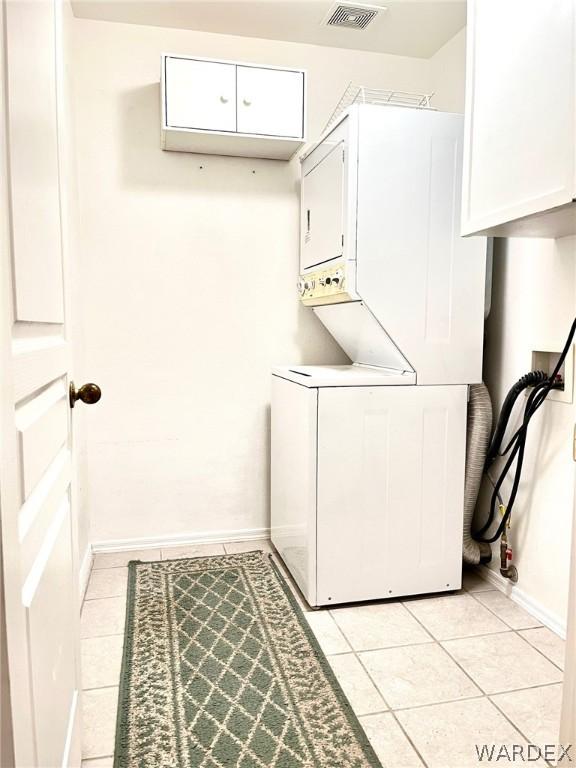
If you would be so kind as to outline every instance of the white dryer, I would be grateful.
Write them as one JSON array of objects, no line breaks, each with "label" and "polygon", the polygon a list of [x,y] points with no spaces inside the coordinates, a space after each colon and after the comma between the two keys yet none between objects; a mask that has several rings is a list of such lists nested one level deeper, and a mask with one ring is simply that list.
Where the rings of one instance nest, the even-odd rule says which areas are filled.
[{"label": "white dryer", "polygon": [[462,154],[462,116],[423,109],[362,104],[350,107],[302,161],[300,297],[317,315],[352,360],[351,366],[286,366],[273,370],[272,411],[271,523],[273,543],[311,605],[317,606],[456,589],[461,586],[462,527],[468,385],[481,381],[486,259],[485,238],[462,239],[459,234]]}]

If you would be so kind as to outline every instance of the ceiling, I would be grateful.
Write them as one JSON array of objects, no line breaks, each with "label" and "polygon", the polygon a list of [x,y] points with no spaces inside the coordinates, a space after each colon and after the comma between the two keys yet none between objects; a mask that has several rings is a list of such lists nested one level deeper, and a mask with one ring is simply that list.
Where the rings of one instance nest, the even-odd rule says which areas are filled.
[{"label": "ceiling", "polygon": [[329,27],[322,23],[334,2],[329,0],[71,0],[75,15],[81,18],[176,28],[362,50],[424,58],[430,57],[466,24],[466,0],[372,0],[372,5],[385,6],[387,10],[379,13],[365,30]]}]

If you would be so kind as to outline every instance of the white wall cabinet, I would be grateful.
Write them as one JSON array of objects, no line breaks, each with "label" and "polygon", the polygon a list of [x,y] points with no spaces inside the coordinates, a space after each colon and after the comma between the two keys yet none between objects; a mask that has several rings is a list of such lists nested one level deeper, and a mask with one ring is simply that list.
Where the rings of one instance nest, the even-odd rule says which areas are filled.
[{"label": "white wall cabinet", "polygon": [[170,150],[279,159],[289,159],[302,144],[305,137],[305,71],[167,55],[162,55],[162,148]]},{"label": "white wall cabinet", "polygon": [[576,33],[576,3],[571,0],[468,0],[468,21],[466,104],[462,234],[559,237],[576,233]]}]

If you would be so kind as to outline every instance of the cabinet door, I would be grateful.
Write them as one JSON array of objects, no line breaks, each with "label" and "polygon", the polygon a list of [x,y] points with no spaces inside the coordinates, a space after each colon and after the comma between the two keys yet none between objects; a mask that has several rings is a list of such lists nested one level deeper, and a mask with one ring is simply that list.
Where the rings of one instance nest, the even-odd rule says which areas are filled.
[{"label": "cabinet door", "polygon": [[236,132],[236,65],[172,57],[167,57],[165,64],[166,123],[167,127]]},{"label": "cabinet door", "polygon": [[299,72],[243,66],[237,66],[238,132],[273,136],[302,138],[304,134],[304,74]]},{"label": "cabinet door", "polygon": [[549,0],[545,2],[526,2],[522,0],[472,0],[468,5],[468,25],[465,148],[462,231],[464,235],[483,231],[500,236],[513,232],[493,229],[523,217],[536,214],[570,202],[576,193],[574,182],[575,117],[574,112],[575,67],[573,45],[575,7],[573,0]]}]

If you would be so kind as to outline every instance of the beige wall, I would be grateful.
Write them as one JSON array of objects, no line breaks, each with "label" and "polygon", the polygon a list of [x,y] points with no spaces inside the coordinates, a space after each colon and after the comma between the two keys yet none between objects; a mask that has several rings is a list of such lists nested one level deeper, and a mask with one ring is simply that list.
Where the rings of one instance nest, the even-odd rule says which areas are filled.
[{"label": "beige wall", "polygon": [[438,108],[446,111],[463,113],[464,109],[465,76],[466,28],[464,28],[443,46],[430,60],[430,67],[431,89],[434,93],[433,103]]},{"label": "beige wall", "polygon": [[159,143],[159,68],[161,51],[308,68],[309,137],[317,137],[348,82],[416,91],[429,89],[429,63],[425,60],[169,29],[75,20],[75,73],[82,251],[83,320],[85,327],[83,379],[95,380],[103,387],[102,401],[87,413],[87,464],[93,541],[263,529],[269,525],[269,429],[270,369],[274,364],[339,362],[346,359],[309,310],[299,306],[295,288],[298,266],[298,164],[162,152]]},{"label": "beige wall", "polygon": [[[492,310],[486,326],[485,379],[493,398],[494,410],[498,412],[509,389],[516,380],[531,368],[532,350],[545,349],[561,350],[573,320],[576,303],[576,239],[572,237],[557,240],[521,239],[498,240],[495,247]],[[572,435],[576,412],[573,404],[548,400],[531,422],[521,484],[515,504],[510,537],[519,574],[517,589],[538,608],[548,613],[552,622],[565,628],[568,595],[570,546],[574,493],[574,466],[572,456]],[[489,487],[485,487],[479,511],[485,515],[489,505]],[[520,398],[511,429],[520,425],[524,398]],[[499,567],[498,552],[494,546],[494,559],[490,567],[497,571]],[[508,482],[504,487],[506,499],[511,487]]]}]

